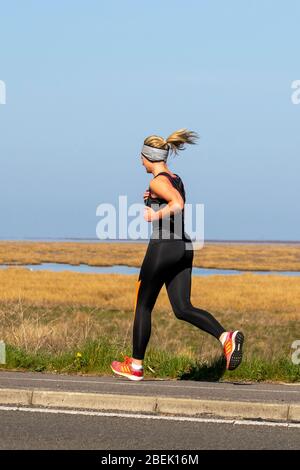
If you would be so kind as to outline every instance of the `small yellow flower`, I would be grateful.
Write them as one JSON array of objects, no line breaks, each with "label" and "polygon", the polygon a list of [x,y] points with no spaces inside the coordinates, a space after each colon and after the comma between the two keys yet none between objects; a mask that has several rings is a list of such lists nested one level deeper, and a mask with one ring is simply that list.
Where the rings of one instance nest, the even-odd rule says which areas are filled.
[{"label": "small yellow flower", "polygon": [[79,352],[77,352],[76,357],[81,358],[82,356],[83,355]]}]

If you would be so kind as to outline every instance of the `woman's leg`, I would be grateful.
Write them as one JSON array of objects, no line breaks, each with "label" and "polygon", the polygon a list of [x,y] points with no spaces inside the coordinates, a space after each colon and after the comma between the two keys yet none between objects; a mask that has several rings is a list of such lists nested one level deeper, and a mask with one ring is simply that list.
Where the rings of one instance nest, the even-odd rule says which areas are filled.
[{"label": "woman's leg", "polygon": [[140,361],[136,362],[141,362],[144,358],[145,353],[151,334],[151,316],[155,303],[164,281],[158,277],[152,278],[150,282],[147,276],[144,275],[139,277],[137,284],[136,300],[136,304],[134,312],[133,335],[133,349],[132,358]]},{"label": "woman's leg", "polygon": [[167,291],[172,308],[177,318],[188,322],[219,339],[222,334],[226,331],[221,324],[215,319],[211,313],[193,306],[190,299],[191,293],[191,279],[193,256],[193,250],[186,250],[184,256],[169,274],[166,283]]},{"label": "woman's leg", "polygon": [[178,262],[184,253],[184,245],[177,241],[158,241],[150,242],[145,257],[142,264],[136,287],[136,299],[134,313],[133,336],[133,351],[132,358],[141,362],[144,358],[145,353],[151,334],[151,314],[159,293],[165,281],[167,274]]}]

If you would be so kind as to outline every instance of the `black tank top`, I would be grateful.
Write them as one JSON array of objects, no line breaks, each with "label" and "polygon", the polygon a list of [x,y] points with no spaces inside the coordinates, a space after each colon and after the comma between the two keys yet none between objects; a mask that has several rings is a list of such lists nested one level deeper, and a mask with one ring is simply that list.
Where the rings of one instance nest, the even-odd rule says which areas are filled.
[{"label": "black tank top", "polygon": [[[177,215],[172,214],[168,217],[164,217],[163,219],[156,220],[152,222],[153,230],[151,237],[151,239],[172,239],[187,240],[187,235],[184,228],[184,208],[179,212],[175,214]],[[154,178],[159,175],[165,175],[169,180],[175,189],[177,189],[182,197],[185,204],[186,198],[184,184],[179,176],[175,173],[175,178],[166,172],[159,172]],[[156,198],[149,196],[145,201],[145,205],[152,208],[155,212],[166,206],[168,203],[167,201],[161,198]],[[150,185],[149,187],[150,194],[151,194]]]}]

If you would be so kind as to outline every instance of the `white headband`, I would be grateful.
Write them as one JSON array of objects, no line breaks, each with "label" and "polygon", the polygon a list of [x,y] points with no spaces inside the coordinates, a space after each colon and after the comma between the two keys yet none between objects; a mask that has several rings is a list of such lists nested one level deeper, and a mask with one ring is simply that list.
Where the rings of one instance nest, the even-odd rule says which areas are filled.
[{"label": "white headband", "polygon": [[168,157],[169,149],[169,147],[167,150],[155,148],[144,144],[142,148],[141,153],[151,161],[162,161],[160,160],[166,161]]}]

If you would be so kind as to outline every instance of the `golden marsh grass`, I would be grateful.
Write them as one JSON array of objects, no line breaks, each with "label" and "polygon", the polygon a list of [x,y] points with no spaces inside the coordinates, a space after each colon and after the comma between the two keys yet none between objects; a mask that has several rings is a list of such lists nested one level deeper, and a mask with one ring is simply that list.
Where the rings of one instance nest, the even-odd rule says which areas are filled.
[{"label": "golden marsh grass", "polygon": [[[147,243],[113,243],[97,242],[93,243],[67,242],[42,242],[20,241],[0,241],[0,264],[36,264],[48,262],[55,263],[64,263],[76,265],[83,263],[93,266],[106,266],[118,264],[140,267],[147,247]],[[195,251],[194,262],[195,267],[226,269],[255,270],[300,271],[300,244],[249,244],[214,243],[205,245],[203,249]]]},{"label": "golden marsh grass", "polygon": [[[0,271],[0,335],[7,343],[35,352],[42,350],[57,352],[75,347],[80,348],[87,339],[96,340],[106,337],[114,339],[119,345],[121,349],[131,342],[134,300],[137,276],[113,274],[84,274],[69,272],[30,271],[25,268],[6,268]],[[208,310],[227,328],[242,328],[247,338],[246,352],[249,357],[258,355],[268,359],[280,354],[291,354],[291,343],[300,337],[300,278],[247,273],[242,275],[193,277],[192,284],[192,301],[195,306]],[[152,334],[149,347],[162,347],[171,352],[209,359],[220,353],[220,347],[216,340],[193,326],[176,319],[171,309],[164,286],[153,311]]]}]

